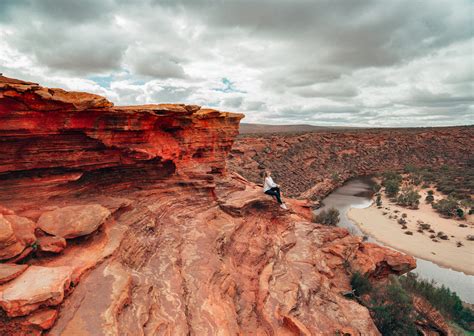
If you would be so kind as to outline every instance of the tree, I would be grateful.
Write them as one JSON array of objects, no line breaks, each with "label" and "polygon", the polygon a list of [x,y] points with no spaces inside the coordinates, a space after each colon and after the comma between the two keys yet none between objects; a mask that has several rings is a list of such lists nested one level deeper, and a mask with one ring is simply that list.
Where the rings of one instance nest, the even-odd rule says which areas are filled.
[{"label": "tree", "polygon": [[422,177],[422,176],[418,174],[414,174],[411,176],[411,180],[412,184],[416,185],[420,185],[423,182]]},{"label": "tree", "polygon": [[397,183],[401,183],[402,179],[403,179],[401,175],[399,173],[391,171],[387,171],[383,173],[382,174],[382,179],[383,177],[382,185],[385,186],[385,182],[390,180],[394,180],[399,182]]},{"label": "tree", "polygon": [[372,286],[367,276],[366,275],[362,275],[361,273],[357,271],[351,277],[351,286],[357,296],[359,296],[370,293],[372,289]]},{"label": "tree", "polygon": [[421,197],[417,191],[412,188],[408,188],[410,189],[405,189],[398,195],[397,200],[397,204],[404,206],[410,207],[414,209],[417,209],[419,204],[419,200]]},{"label": "tree", "polygon": [[400,182],[396,180],[392,179],[394,180],[388,180],[384,182],[385,190],[386,194],[390,197],[395,197],[398,193],[400,189]]},{"label": "tree", "polygon": [[446,316],[453,320],[467,330],[473,331],[474,313],[470,308],[463,306],[462,302],[456,293],[444,286],[438,286],[435,282],[417,278],[419,277],[415,274],[410,272],[405,276],[399,278],[401,284],[404,289],[409,292],[423,297],[432,304],[432,305]]},{"label": "tree", "polygon": [[413,165],[409,164],[407,164],[404,168],[404,172],[407,173],[414,173],[418,172],[419,169]]},{"label": "tree", "polygon": [[379,193],[376,198],[376,205],[378,206],[382,206],[382,201],[381,196]]},{"label": "tree", "polygon": [[381,187],[381,185],[377,183],[376,183],[372,186],[372,191],[373,189],[374,193],[378,193],[380,191]]},{"label": "tree", "polygon": [[425,197],[425,201],[428,205],[429,204],[433,203],[434,199],[434,194],[433,190],[428,190],[427,192],[427,196]]},{"label": "tree", "polygon": [[376,294],[372,295],[372,305],[370,309],[373,315],[374,322],[382,335],[412,335],[417,336],[416,327],[413,321],[414,310],[411,299],[410,297],[396,281],[392,281],[392,283],[385,288],[380,288]]},{"label": "tree", "polygon": [[446,198],[448,199],[442,199],[436,202],[432,202],[432,207],[438,212],[447,217],[451,217],[455,215],[456,215],[456,211],[459,207],[458,201],[451,197]]},{"label": "tree", "polygon": [[319,214],[315,215],[313,221],[317,223],[320,223],[326,225],[332,226],[336,226],[340,219],[339,216],[339,211],[335,208],[333,207],[327,210],[322,210]]}]

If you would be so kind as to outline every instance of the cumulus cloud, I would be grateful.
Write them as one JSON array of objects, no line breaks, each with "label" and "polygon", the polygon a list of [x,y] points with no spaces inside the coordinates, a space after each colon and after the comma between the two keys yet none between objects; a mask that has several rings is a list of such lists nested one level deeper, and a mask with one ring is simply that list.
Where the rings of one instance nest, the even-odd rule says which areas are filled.
[{"label": "cumulus cloud", "polygon": [[122,0],[1,0],[0,5],[0,72],[47,85],[85,90],[104,95],[118,104],[173,102],[193,103],[247,113],[247,122],[328,124],[362,126],[411,126],[473,124],[474,76],[471,4],[469,0],[410,1],[404,0],[393,2],[370,0],[355,1],[325,0],[241,0],[225,1],[203,0],[142,0],[133,2]]}]

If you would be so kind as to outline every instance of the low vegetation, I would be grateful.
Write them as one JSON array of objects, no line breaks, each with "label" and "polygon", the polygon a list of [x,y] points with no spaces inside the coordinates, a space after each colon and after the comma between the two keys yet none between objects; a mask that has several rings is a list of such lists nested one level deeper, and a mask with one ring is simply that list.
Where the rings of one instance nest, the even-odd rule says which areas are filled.
[{"label": "low vegetation", "polygon": [[[406,173],[410,174],[410,179],[413,185],[421,185],[423,187],[434,186],[436,190],[460,202],[461,206],[470,209],[474,208],[474,201],[471,197],[474,193],[474,161],[470,161],[464,166],[457,167],[445,165],[438,167],[424,167],[418,168],[413,166],[407,165],[404,170]],[[434,194],[428,192],[428,196],[433,195]],[[430,196],[427,201],[432,198]]]},{"label": "low vegetation", "polygon": [[372,290],[372,286],[368,278],[357,271],[351,277],[350,283],[352,288],[357,296],[361,296],[370,293]]},{"label": "low vegetation", "polygon": [[416,316],[412,303],[411,297],[404,290],[398,281],[395,277],[391,278],[389,285],[383,285],[373,286],[367,277],[356,271],[351,278],[351,285],[354,292],[358,297],[359,302],[368,308],[375,323],[379,331],[384,335],[417,335],[415,322]]},{"label": "low vegetation", "polygon": [[392,198],[396,197],[398,193],[400,190],[400,186],[403,179],[401,175],[395,172],[391,171],[387,171],[382,174],[382,184],[385,188],[385,192],[387,196]]},{"label": "low vegetation", "polygon": [[322,210],[320,213],[316,214],[313,218],[313,222],[322,224],[330,226],[335,226],[339,223],[340,219],[340,214],[338,210],[333,207],[327,210]]},{"label": "low vegetation", "polygon": [[359,272],[354,272],[351,277],[351,286],[360,303],[368,308],[379,331],[384,335],[418,335],[416,324],[419,319],[423,320],[424,316],[419,316],[413,306],[412,299],[414,295],[422,297],[428,301],[432,306],[442,313],[447,320],[453,322],[467,331],[474,331],[474,312],[465,306],[455,292],[444,286],[438,286],[434,283],[421,279],[414,273],[409,273],[405,276],[397,277],[393,276],[389,279],[389,283],[375,286],[371,284],[368,278]]},{"label": "low vegetation", "polygon": [[456,293],[444,286],[438,286],[433,282],[421,279],[418,279],[417,275],[413,273],[408,273],[407,276],[400,277],[400,282],[402,286],[407,292],[422,296],[444,315],[465,329],[470,331],[474,331],[474,315],[473,311],[465,307]]},{"label": "low vegetation", "polygon": [[[415,209],[419,207],[421,196],[418,191],[418,189],[434,188],[447,196],[436,201],[433,189],[427,190],[426,203],[431,204],[434,209],[444,217],[464,219],[467,213],[470,215],[474,213],[474,200],[472,196],[474,193],[474,162],[470,162],[466,166],[460,167],[453,167],[445,165],[440,167],[416,167],[411,165],[407,165],[404,170],[405,175],[392,171],[387,171],[382,174],[382,186],[384,186],[386,195],[399,205],[410,208]],[[377,205],[381,206],[381,198]]]},{"label": "low vegetation", "polygon": [[415,324],[416,316],[411,297],[401,286],[395,277],[388,286],[384,286],[378,287],[371,297],[370,308],[375,323],[382,335],[400,335],[413,336],[418,335]]},{"label": "low vegetation", "polygon": [[376,200],[376,204],[379,208],[380,207],[382,206],[382,199],[380,194],[377,194]]},{"label": "low vegetation", "polygon": [[[464,217],[464,212],[458,207],[460,206],[457,200],[452,197],[447,197],[449,198],[438,200],[440,201],[434,202],[432,203],[432,207],[438,212],[444,216],[447,217],[452,217],[456,216],[462,218]],[[458,209],[462,211],[460,213]]]},{"label": "low vegetation", "polygon": [[415,190],[412,188],[406,188],[402,190],[402,191],[397,197],[397,204],[403,206],[408,207],[414,209],[418,209],[419,204],[419,200],[421,197],[419,193]]},{"label": "low vegetation", "polygon": [[425,198],[425,202],[429,204],[433,203],[434,199],[434,194],[433,190],[428,190],[427,192],[427,196]]}]

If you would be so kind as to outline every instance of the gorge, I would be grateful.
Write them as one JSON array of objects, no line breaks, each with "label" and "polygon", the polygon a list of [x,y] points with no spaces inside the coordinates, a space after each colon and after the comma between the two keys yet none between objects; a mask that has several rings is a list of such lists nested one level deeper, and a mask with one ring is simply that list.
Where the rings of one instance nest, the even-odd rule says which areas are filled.
[{"label": "gorge", "polygon": [[[234,171],[253,178],[242,169],[259,163],[242,158],[267,145],[257,140],[254,149],[242,149],[247,140],[239,140],[232,150],[242,115],[187,105],[156,105],[117,107],[98,95],[45,88],[36,84],[0,76],[0,334],[17,335],[200,335],[380,335],[367,308],[341,294],[351,290],[350,279],[352,272],[359,271],[375,283],[383,283],[390,274],[401,275],[417,267],[413,258],[351,235],[346,229],[329,227],[311,222],[311,203],[304,200],[288,199],[291,211],[284,211],[255,184]],[[473,129],[465,129],[451,142],[462,146]],[[317,195],[316,188],[289,188],[294,193]],[[436,157],[437,161],[462,159],[468,155],[462,152],[448,158]],[[352,154],[348,150],[338,149],[336,156]],[[228,167],[225,160],[229,153],[233,156]],[[432,329],[427,321],[421,328]],[[282,148],[277,140],[272,148]],[[306,138],[296,140],[303,146]]]},{"label": "gorge", "polygon": [[283,188],[289,196],[311,198],[316,200],[320,199],[349,179],[355,177],[372,175],[389,170],[402,170],[406,165],[423,166],[439,166],[443,165],[464,166],[471,163],[474,156],[473,140],[474,136],[474,126],[457,127],[388,129],[322,129],[318,131],[308,132],[268,134],[243,134],[238,137],[231,151],[229,162],[229,167],[252,181],[261,183],[261,173],[266,169],[270,169],[277,180],[281,182]]}]

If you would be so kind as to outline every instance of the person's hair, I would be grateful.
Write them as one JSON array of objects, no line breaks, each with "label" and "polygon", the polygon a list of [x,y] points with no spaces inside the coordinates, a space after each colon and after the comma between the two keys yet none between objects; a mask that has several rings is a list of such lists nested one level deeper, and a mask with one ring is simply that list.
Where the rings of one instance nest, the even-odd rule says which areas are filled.
[{"label": "person's hair", "polygon": [[269,170],[266,169],[262,171],[261,176],[262,178],[266,178],[268,175]]}]

